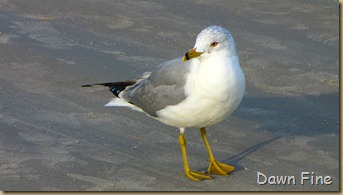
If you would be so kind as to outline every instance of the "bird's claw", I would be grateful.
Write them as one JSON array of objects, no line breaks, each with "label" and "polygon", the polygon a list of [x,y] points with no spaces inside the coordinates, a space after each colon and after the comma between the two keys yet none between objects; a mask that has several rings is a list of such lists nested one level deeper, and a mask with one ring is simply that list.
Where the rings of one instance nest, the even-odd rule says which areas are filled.
[{"label": "bird's claw", "polygon": [[234,171],[235,169],[234,167],[223,163],[218,162],[215,160],[211,160],[210,163],[208,170],[209,173],[215,173],[213,174],[228,176],[228,173]]},{"label": "bird's claw", "polygon": [[190,179],[196,181],[201,181],[203,179],[211,179],[213,178],[207,175],[203,172],[197,172],[189,171],[185,171],[186,176]]}]

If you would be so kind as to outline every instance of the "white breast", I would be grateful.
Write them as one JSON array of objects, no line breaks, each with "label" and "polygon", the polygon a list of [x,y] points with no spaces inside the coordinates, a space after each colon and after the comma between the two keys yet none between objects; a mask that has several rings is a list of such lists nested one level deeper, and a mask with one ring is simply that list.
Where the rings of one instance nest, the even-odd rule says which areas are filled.
[{"label": "white breast", "polygon": [[217,59],[214,64],[209,58],[208,61],[202,61],[201,66],[198,65],[199,61],[195,60],[185,86],[186,99],[177,105],[169,106],[157,112],[158,120],[166,124],[177,127],[205,127],[216,123],[224,119],[233,113],[241,102],[245,89],[245,77],[238,63],[238,58],[234,58],[230,60],[224,59],[219,63]]}]

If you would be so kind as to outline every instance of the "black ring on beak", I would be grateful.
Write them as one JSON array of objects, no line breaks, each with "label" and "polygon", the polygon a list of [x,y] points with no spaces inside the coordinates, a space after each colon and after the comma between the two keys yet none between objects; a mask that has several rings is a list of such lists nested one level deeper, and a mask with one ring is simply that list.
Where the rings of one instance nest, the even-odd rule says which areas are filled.
[{"label": "black ring on beak", "polygon": [[189,54],[189,52],[186,52],[185,54],[186,60],[189,60],[190,59]]}]

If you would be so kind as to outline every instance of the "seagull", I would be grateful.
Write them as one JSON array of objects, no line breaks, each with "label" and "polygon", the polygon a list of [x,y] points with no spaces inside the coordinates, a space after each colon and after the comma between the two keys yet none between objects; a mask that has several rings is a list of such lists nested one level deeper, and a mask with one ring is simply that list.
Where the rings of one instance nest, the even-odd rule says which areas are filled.
[{"label": "seagull", "polygon": [[[230,172],[234,171],[234,167],[217,161],[214,157],[208,142],[206,135],[206,127],[210,126],[219,122],[230,116],[238,107],[244,95],[245,89],[245,77],[240,67],[235,45],[234,40],[230,32],[225,28],[218,26],[209,26],[201,31],[197,36],[194,48],[186,52],[184,56],[176,59],[165,62],[159,65],[151,72],[144,73],[140,79],[117,82],[100,83],[81,86],[86,87],[98,85],[107,87],[115,96],[104,106],[124,106],[144,113],[152,118],[170,126],[176,127],[180,130],[179,141],[183,158],[185,175],[191,180],[198,181],[205,179],[211,179],[210,174],[214,174],[227,176]],[[209,156],[209,166],[207,172],[199,172],[191,171],[188,164],[186,149],[186,141],[184,134],[186,128],[199,128]]]}]

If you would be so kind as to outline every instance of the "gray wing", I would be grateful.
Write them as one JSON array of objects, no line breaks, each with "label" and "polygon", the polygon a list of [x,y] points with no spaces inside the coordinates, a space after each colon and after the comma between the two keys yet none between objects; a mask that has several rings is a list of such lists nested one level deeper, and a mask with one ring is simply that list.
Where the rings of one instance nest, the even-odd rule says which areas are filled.
[{"label": "gray wing", "polygon": [[148,78],[142,80],[128,88],[123,91],[122,98],[140,108],[150,115],[150,116],[157,117],[156,112],[164,108],[169,105],[174,105],[179,103],[186,98],[184,87],[186,82],[186,77],[190,70],[190,65],[189,61],[182,62],[181,59],[176,59],[164,63],[160,65],[152,72]]}]

